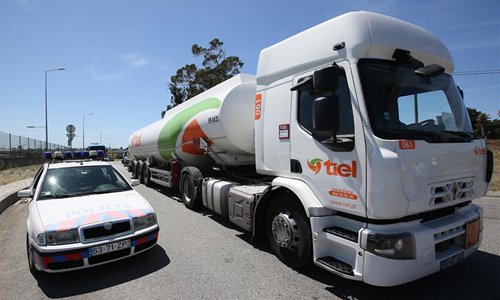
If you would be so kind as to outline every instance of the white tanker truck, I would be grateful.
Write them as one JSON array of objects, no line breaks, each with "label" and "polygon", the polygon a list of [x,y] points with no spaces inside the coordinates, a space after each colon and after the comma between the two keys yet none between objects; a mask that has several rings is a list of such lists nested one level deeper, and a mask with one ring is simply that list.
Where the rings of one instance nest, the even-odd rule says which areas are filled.
[{"label": "white tanker truck", "polygon": [[194,209],[202,205],[225,217],[257,238],[265,237],[278,258],[294,269],[314,264],[342,277],[380,286],[393,286],[415,280],[454,265],[477,250],[481,241],[483,225],[482,210],[471,201],[485,194],[492,175],[493,160],[484,140],[475,136],[459,90],[452,80],[453,62],[447,49],[439,39],[427,31],[403,21],[373,13],[355,12],[337,17],[289,38],[261,51],[256,77],[240,74],[166,112],[164,118],[136,132],[130,138],[128,151],[134,157],[130,166],[133,176],[147,185],[157,184],[179,190],[181,199],[188,208]]}]

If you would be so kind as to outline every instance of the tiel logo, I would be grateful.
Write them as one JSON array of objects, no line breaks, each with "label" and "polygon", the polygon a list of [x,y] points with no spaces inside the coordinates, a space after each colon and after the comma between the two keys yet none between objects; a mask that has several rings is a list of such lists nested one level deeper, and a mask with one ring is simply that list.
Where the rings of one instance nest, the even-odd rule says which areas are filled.
[{"label": "tiel logo", "polygon": [[320,172],[322,163],[322,160],[318,158],[315,158],[310,161],[309,160],[307,161],[309,168],[317,174]]},{"label": "tiel logo", "polygon": [[328,160],[324,162],[320,158],[315,158],[310,161],[307,161],[309,168],[317,175],[321,170],[323,165],[327,175],[345,177],[350,177],[357,178],[357,163],[354,159],[349,166],[349,163],[339,163]]}]

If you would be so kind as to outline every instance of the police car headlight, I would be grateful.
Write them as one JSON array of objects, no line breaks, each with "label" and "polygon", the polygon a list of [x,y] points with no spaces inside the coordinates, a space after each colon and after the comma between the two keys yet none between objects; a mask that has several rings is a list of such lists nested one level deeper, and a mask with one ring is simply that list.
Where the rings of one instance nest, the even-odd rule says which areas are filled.
[{"label": "police car headlight", "polygon": [[75,228],[75,230],[61,231],[45,233],[42,233],[37,236],[37,240],[40,245],[58,245],[76,243],[80,241],[78,232]]},{"label": "police car headlight", "polygon": [[134,227],[136,231],[142,229],[152,226],[156,224],[157,224],[156,217],[157,216],[153,213],[142,217],[140,217],[133,219]]},{"label": "police car headlight", "polygon": [[368,234],[366,244],[364,248],[368,251],[376,255],[388,258],[395,259],[415,259],[415,245],[413,235],[406,233],[394,235],[377,234],[371,233]]}]

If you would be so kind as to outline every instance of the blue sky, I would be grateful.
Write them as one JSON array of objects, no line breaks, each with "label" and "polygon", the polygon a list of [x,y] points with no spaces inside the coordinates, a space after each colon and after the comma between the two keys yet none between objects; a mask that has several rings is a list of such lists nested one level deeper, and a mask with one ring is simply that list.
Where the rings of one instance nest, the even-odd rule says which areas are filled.
[{"label": "blue sky", "polygon": [[[79,1],[57,0],[2,0],[0,7],[0,131],[45,140],[45,129],[27,129],[27,125],[44,126],[44,70],[66,66],[66,71],[48,72],[49,141],[66,145],[66,124],[75,124],[77,137],[73,141],[74,146],[82,146],[82,120],[84,114],[93,113],[85,118],[85,143],[98,142],[102,131],[102,143],[116,147],[126,147],[129,135],[134,131],[160,118],[160,112],[171,102],[167,85],[170,77],[180,67],[188,63],[200,62],[190,54],[191,44],[196,43],[204,46],[216,36],[224,41],[227,53],[239,56],[245,63],[243,73],[255,74],[259,51],[296,33],[348,11],[363,10],[382,13],[408,21],[433,32],[448,46],[456,64],[455,71],[486,70],[500,70],[500,0],[416,1],[396,0],[368,1],[343,0],[287,1],[240,1],[144,0],[140,1],[120,0],[93,0]],[[500,74],[493,75],[455,76],[456,83],[465,91],[465,102],[468,107],[475,107],[495,118],[500,108]]]}]

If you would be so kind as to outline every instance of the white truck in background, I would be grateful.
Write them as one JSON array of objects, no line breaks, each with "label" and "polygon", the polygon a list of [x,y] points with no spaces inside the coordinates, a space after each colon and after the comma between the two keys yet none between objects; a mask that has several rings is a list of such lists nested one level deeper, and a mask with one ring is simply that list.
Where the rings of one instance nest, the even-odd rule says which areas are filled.
[{"label": "white truck in background", "polygon": [[225,217],[257,238],[266,237],[276,256],[290,267],[298,268],[313,264],[340,276],[378,286],[394,286],[415,280],[454,265],[477,250],[481,242],[483,224],[482,209],[471,202],[486,193],[492,175],[493,159],[484,140],[473,135],[470,121],[460,93],[451,76],[454,66],[448,50],[438,38],[423,29],[397,19],[369,12],[352,12],[327,21],[261,51],[256,77],[240,74],[167,111],[164,118],[135,132],[130,138],[128,150],[133,157],[130,166],[133,176],[149,186],[155,184],[178,189],[185,205],[193,209],[202,205]]}]

